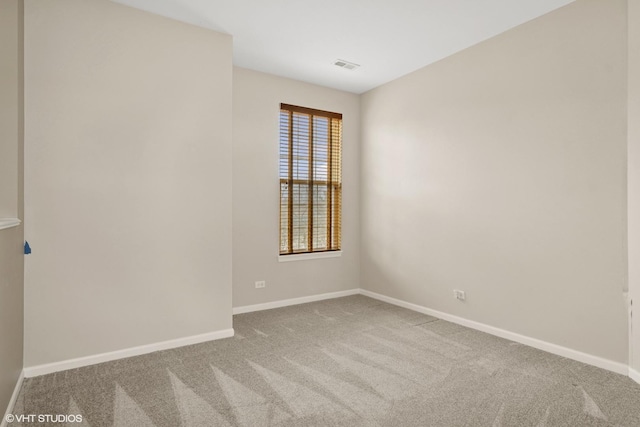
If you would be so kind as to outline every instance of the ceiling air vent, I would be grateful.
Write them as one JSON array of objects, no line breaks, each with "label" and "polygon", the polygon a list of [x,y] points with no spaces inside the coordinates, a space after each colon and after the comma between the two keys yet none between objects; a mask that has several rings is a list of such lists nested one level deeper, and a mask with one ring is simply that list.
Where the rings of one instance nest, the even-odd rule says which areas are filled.
[{"label": "ceiling air vent", "polygon": [[356,69],[361,66],[360,65],[347,61],[339,59],[334,62],[334,65],[348,70],[352,70]]}]

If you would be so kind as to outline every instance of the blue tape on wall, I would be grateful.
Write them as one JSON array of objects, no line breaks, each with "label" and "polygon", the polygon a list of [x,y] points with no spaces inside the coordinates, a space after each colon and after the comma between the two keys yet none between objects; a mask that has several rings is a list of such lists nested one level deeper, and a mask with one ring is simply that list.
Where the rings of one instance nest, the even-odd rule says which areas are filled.
[{"label": "blue tape on wall", "polygon": [[29,244],[28,241],[25,241],[24,248],[24,254],[27,255],[32,253],[30,252],[32,252]]}]

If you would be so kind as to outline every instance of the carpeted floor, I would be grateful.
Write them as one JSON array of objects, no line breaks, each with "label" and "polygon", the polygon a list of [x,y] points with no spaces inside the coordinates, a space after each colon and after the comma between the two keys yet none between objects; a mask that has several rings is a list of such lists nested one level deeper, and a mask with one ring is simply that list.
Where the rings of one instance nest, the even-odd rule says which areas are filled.
[{"label": "carpeted floor", "polygon": [[[14,414],[81,414],[84,421],[70,426],[153,426],[164,427],[191,426],[627,426],[640,426],[640,385],[623,376],[612,373],[359,295],[314,303],[234,316],[235,337],[24,380]],[[9,425],[44,425],[14,423]]]}]

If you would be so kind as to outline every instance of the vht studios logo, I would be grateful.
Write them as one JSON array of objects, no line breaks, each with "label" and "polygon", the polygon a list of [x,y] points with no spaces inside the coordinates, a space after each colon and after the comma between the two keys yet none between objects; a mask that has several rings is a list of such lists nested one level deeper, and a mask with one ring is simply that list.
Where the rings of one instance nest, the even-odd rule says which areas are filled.
[{"label": "vht studios logo", "polygon": [[7,414],[5,419],[8,424],[15,422],[22,423],[32,423],[36,422],[41,423],[82,423],[83,419],[82,415],[49,414],[20,414],[16,415],[12,414]]}]

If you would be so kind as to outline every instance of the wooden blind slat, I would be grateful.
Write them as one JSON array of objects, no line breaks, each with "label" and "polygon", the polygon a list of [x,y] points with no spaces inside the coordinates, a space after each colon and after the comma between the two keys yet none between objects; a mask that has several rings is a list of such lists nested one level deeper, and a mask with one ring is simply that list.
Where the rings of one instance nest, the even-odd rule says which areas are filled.
[{"label": "wooden blind slat", "polygon": [[285,104],[281,104],[280,141],[280,160],[281,212],[280,255],[288,254],[340,250],[341,245],[341,148],[342,114]]},{"label": "wooden blind slat", "polygon": [[338,119],[342,120],[342,114],[321,110],[304,107],[287,104],[281,103],[281,110],[286,110],[288,111],[301,113],[311,115],[325,117]]}]

